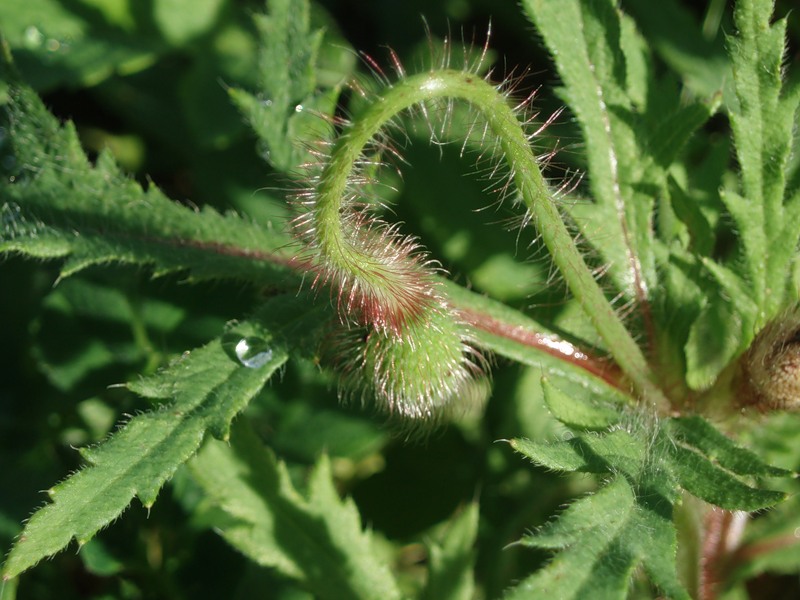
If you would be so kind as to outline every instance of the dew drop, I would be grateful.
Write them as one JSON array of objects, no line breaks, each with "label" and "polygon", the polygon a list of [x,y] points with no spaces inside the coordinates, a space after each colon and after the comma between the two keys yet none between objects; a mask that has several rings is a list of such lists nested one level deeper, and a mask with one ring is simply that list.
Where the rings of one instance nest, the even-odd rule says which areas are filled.
[{"label": "dew drop", "polygon": [[260,368],[267,364],[271,359],[273,354],[272,350],[268,348],[265,341],[256,337],[247,337],[239,340],[234,349],[237,358],[242,365],[249,368]]},{"label": "dew drop", "polygon": [[295,111],[298,112],[298,113],[303,111],[304,109],[303,105],[301,104],[299,104],[295,106]]}]

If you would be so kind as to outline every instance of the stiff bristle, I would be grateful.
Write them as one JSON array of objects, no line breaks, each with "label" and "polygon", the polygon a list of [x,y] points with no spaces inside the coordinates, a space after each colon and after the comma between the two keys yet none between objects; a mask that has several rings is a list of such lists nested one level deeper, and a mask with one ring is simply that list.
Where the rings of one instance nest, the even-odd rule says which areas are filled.
[{"label": "stiff bristle", "polygon": [[403,336],[399,337],[376,329],[358,328],[339,328],[326,339],[324,357],[338,374],[340,395],[346,401],[375,402],[383,412],[409,419],[429,421],[438,419],[450,412],[456,403],[461,409],[477,404],[486,395],[485,375],[488,369],[485,359],[475,348],[467,327],[438,298],[435,304],[411,322],[406,323]]}]

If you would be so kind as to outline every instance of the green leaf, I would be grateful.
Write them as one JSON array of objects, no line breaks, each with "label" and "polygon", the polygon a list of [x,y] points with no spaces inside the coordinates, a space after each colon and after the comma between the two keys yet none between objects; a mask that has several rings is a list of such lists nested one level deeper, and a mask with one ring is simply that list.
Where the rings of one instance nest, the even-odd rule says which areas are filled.
[{"label": "green leaf", "polygon": [[772,506],[786,497],[784,493],[751,487],[735,474],[782,476],[793,474],[764,464],[748,451],[736,445],[699,416],[662,420],[650,434],[641,422],[631,432],[615,428],[604,434],[582,433],[569,440],[549,443],[512,439],[512,447],[535,463],[553,470],[588,472],[611,478],[595,495],[574,502],[560,518],[531,536],[524,538],[521,543],[540,548],[563,549],[548,566],[537,572],[510,592],[509,598],[535,597],[546,590],[560,598],[585,598],[591,588],[592,598],[625,598],[633,570],[641,563],[653,582],[669,597],[689,598],[676,576],[675,551],[675,531],[672,521],[673,507],[680,499],[682,489],[706,501],[730,510],[755,510]]},{"label": "green leaf", "polygon": [[306,321],[303,307],[292,298],[279,297],[266,304],[257,316],[258,320],[240,323],[227,334],[228,338],[243,341],[262,340],[263,346],[257,355],[246,355],[240,342],[229,348],[218,339],[201,348],[185,354],[180,360],[153,376],[128,384],[129,388],[147,398],[170,400],[157,410],[135,416],[121,429],[100,445],[82,449],[80,454],[90,464],[48,491],[51,501],[32,516],[9,555],[2,572],[4,578],[11,578],[67,546],[73,538],[82,545],[121,514],[136,495],[146,507],[152,506],[160,489],[179,467],[194,454],[208,432],[221,439],[227,439],[231,421],[261,389],[264,384],[287,359],[287,337],[295,339],[317,330]]},{"label": "green leaf", "polygon": [[594,404],[580,397],[567,395],[551,384],[547,378],[542,378],[542,384],[545,401],[552,414],[560,421],[571,428],[586,430],[602,430],[619,421],[621,416],[610,407],[599,404]]},{"label": "green leaf", "polygon": [[[66,258],[62,278],[97,263],[118,262],[152,266],[157,274],[188,269],[194,278],[236,278],[291,289],[299,284],[299,277],[290,268],[291,248],[288,238],[272,223],[254,224],[232,214],[222,215],[208,208],[195,211],[171,201],[152,185],[147,191],[122,174],[107,154],[102,154],[94,166],[86,159],[71,124],[61,126],[29,89],[15,86],[10,111],[10,140],[17,172],[12,181],[0,180],[0,186],[7,203],[1,208],[3,228],[0,234],[0,251],[15,252],[38,258]],[[481,340],[491,350],[536,366],[546,359],[577,382],[585,381],[586,370],[569,366],[538,349],[511,341],[508,337],[481,333]],[[447,287],[465,308],[493,305],[503,319],[524,322],[534,336],[541,336],[543,329],[517,312],[451,284]],[[599,378],[594,391],[619,400],[621,395]]]},{"label": "green leaf", "polygon": [[743,331],[749,323],[743,323],[741,311],[719,293],[706,289],[710,296],[706,298],[705,305],[691,326],[684,350],[686,358],[686,381],[690,388],[696,390],[707,389],[715,382],[720,372],[741,352]]},{"label": "green leaf", "polygon": [[352,63],[340,63],[332,66],[344,69],[332,83],[329,74],[326,88],[319,91],[315,66],[319,57],[324,31],[310,27],[308,0],[276,0],[269,3],[269,15],[255,15],[255,20],[260,36],[259,75],[259,93],[254,95],[244,90],[236,88],[230,90],[231,99],[246,117],[263,144],[263,157],[278,170],[287,171],[297,167],[308,158],[308,150],[302,145],[325,138],[328,132],[327,124],[321,116],[332,115],[338,98],[338,89],[347,73],[352,69]]},{"label": "green leaf", "polygon": [[38,90],[46,90],[61,86],[95,85],[116,73],[130,74],[148,67],[167,49],[153,28],[136,26],[148,22],[137,12],[137,3],[125,2],[92,3],[94,10],[78,2],[61,2],[57,0],[5,0],[0,6],[0,23],[20,69],[26,80]]},{"label": "green leaf", "polygon": [[444,526],[444,531],[441,539],[428,543],[429,563],[428,580],[422,598],[426,600],[471,600],[474,596],[473,568],[475,561],[475,553],[474,546],[477,540],[479,517],[479,508],[477,503],[470,503]]},{"label": "green leaf", "polygon": [[580,471],[599,474],[620,471],[635,479],[639,478],[645,463],[646,447],[643,441],[622,430],[614,430],[604,435],[590,434],[583,435],[564,441],[545,443],[521,439],[511,439],[511,446],[534,462],[547,468],[562,471]]},{"label": "green leaf", "polygon": [[738,445],[732,440],[720,432],[704,419],[698,416],[671,418],[667,423],[667,429],[674,440],[683,442],[702,452],[722,467],[735,473],[741,475],[784,476],[791,475],[790,471],[766,464],[755,454],[749,450]]},{"label": "green leaf", "polygon": [[739,480],[716,466],[705,457],[695,451],[676,445],[672,450],[668,467],[676,479],[685,490],[697,497],[717,506],[730,510],[741,510],[752,511],[772,506],[785,498],[785,494],[776,491],[755,489],[743,483]]},{"label": "green leaf", "polygon": [[668,597],[675,599],[690,598],[678,581],[675,569],[675,532],[671,522],[669,507],[661,500],[643,499],[624,477],[616,477],[596,493],[576,501],[556,520],[520,540],[521,545],[538,548],[561,550],[551,562],[515,587],[505,596],[506,600],[543,597],[556,597],[560,599],[596,598],[600,600],[627,597],[631,577],[637,566],[642,565],[653,580]]},{"label": "green leaf", "polygon": [[[787,304],[797,300],[796,286],[790,285],[791,267],[800,234],[800,221],[795,203],[787,203],[786,182],[800,96],[800,88],[795,80],[791,85],[783,85],[786,22],[782,19],[770,25],[774,2],[770,0],[740,0],[736,5],[734,16],[738,33],[728,40],[730,50],[737,101],[729,103],[729,114],[740,172],[740,190],[725,190],[720,196],[733,220],[740,243],[731,261],[725,265],[706,257],[703,263],[719,285],[719,292],[708,291],[709,301],[693,326],[686,345],[687,381],[692,388],[700,390],[709,386],[729,363],[749,346],[757,332]],[[709,331],[724,332],[709,337]]]},{"label": "green leaf", "polygon": [[190,464],[192,476],[206,494],[208,506],[219,512],[207,513],[208,524],[216,528],[229,543],[259,564],[274,568],[285,575],[298,580],[318,598],[356,598],[381,600],[401,597],[389,568],[379,560],[371,535],[363,530],[355,504],[350,500],[341,500],[333,484],[329,460],[323,456],[310,476],[307,498],[297,492],[291,482],[285,466],[245,427],[237,427],[229,444],[209,440]]},{"label": "green leaf", "polygon": [[[450,303],[460,311],[465,319],[472,327],[474,336],[481,347],[502,356],[529,366],[547,368],[548,377],[565,393],[586,393],[587,389],[600,402],[613,405],[630,403],[632,399],[614,385],[614,374],[609,364],[601,359],[591,359],[574,345],[561,339],[540,322],[500,302],[472,291],[443,278],[438,280]],[[581,318],[586,319],[582,312]]]},{"label": "green leaf", "polygon": [[728,193],[722,197],[736,224],[740,237],[746,280],[754,301],[761,312],[757,325],[761,326],[782,307],[785,297],[783,285],[787,278],[788,264],[794,253],[800,229],[800,221],[787,222],[784,207],[787,169],[800,93],[797,85],[787,89],[783,84],[786,23],[784,18],[770,25],[774,2],[770,0],[739,0],[734,15],[738,33],[729,40],[738,104],[729,110],[741,178],[741,194]]},{"label": "green leaf", "polygon": [[[175,329],[186,317],[185,311],[177,306],[153,298],[131,297],[126,288],[76,277],[62,282],[43,300],[41,313],[35,324],[33,350],[39,366],[53,385],[62,390],[71,390],[89,375],[103,368],[123,364],[143,367],[146,359],[155,368],[158,356],[149,339],[149,333],[163,335]],[[208,336],[192,338],[193,343],[205,340]],[[121,277],[113,283],[120,285]]]},{"label": "green leaf", "polygon": [[152,185],[146,190],[120,172],[108,153],[102,153],[93,166],[84,154],[73,126],[68,123],[61,126],[29,88],[13,86],[11,90],[11,104],[8,110],[8,139],[4,148],[11,146],[4,163],[13,165],[11,176],[0,179],[1,214],[0,251],[15,252],[38,258],[66,258],[61,277],[67,276],[90,265],[113,262],[149,265],[159,274],[179,270],[189,270],[196,278],[235,278],[294,287],[298,282],[289,270],[288,236],[272,223],[254,224],[232,214],[222,215],[212,209],[193,210],[170,200]]},{"label": "green leaf", "polygon": [[[619,121],[612,109],[629,110],[631,103],[625,91],[626,86],[624,56],[620,48],[620,25],[618,12],[611,1],[580,2],[576,0],[555,3],[544,0],[524,0],[523,7],[536,26],[554,59],[564,86],[561,93],[580,123],[586,143],[591,189],[595,203],[591,207],[592,218],[603,222],[603,242],[596,244],[611,265],[613,277],[619,288],[634,296],[635,274],[631,270],[629,251],[639,256],[641,248],[631,247],[633,240],[626,230],[628,216],[624,213],[626,205],[620,168],[627,163],[628,154],[635,151],[630,128]],[[649,212],[650,206],[638,204],[637,209]],[[592,242],[592,231],[585,231]]]},{"label": "green leaf", "polygon": [[[663,288],[658,276],[653,234],[653,214],[655,208],[662,220],[668,209],[655,204],[669,202],[668,173],[693,133],[707,121],[720,104],[718,95],[707,102],[682,102],[677,85],[669,78],[656,79],[647,43],[637,31],[634,23],[609,0],[550,2],[546,0],[526,0],[522,5],[541,34],[553,57],[564,85],[561,94],[577,118],[584,137],[592,203],[578,203],[569,210],[579,223],[602,223],[602,227],[582,227],[581,232],[600,254],[617,289],[646,308],[646,302],[659,306]],[[649,334],[652,327],[645,315],[642,323]],[[664,322],[672,323],[671,315],[656,315]],[[666,327],[665,338],[671,330]]]}]

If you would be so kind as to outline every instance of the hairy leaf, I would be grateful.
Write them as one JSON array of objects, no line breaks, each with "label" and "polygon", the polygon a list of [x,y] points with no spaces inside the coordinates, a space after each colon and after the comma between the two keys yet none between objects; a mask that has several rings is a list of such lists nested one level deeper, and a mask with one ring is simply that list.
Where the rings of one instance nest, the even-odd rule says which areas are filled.
[{"label": "hairy leaf", "polygon": [[571,428],[587,430],[600,430],[605,429],[619,421],[620,415],[610,407],[599,404],[593,404],[581,398],[569,397],[556,387],[551,384],[548,379],[542,378],[542,384],[545,401],[552,414],[563,423]]},{"label": "hairy leaf", "polygon": [[768,294],[770,288],[785,280],[788,261],[794,252],[800,230],[800,221],[786,222],[784,206],[787,163],[792,144],[795,116],[800,98],[800,85],[788,89],[782,85],[786,26],[785,18],[770,25],[774,2],[770,0],[739,0],[734,16],[738,30],[736,38],[729,39],[738,104],[730,113],[741,178],[742,194],[725,194],[725,202],[738,227],[750,288],[757,306],[771,316],[783,304],[784,292],[780,287]]},{"label": "hairy leaf", "polygon": [[[694,324],[686,348],[688,363],[687,381],[696,389],[707,387],[727,364],[751,343],[756,333],[788,303],[797,300],[797,290],[789,284],[791,262],[794,258],[800,230],[797,201],[785,198],[789,155],[793,144],[794,126],[800,99],[800,87],[796,79],[789,85],[784,85],[785,19],[770,24],[774,1],[770,0],[739,0],[734,14],[738,33],[729,39],[737,101],[728,108],[740,171],[741,190],[725,190],[721,198],[735,223],[740,242],[738,252],[728,265],[707,259],[704,263],[722,292],[710,295],[710,302]],[[704,333],[714,328],[720,314],[726,315],[728,335],[709,338]],[[709,347],[715,340],[725,342],[721,348]],[[720,357],[712,362],[705,360],[710,356]]]},{"label": "hairy leaf", "polygon": [[339,93],[338,87],[353,64],[338,65],[345,71],[327,89],[317,90],[318,84],[316,67],[324,30],[310,28],[309,0],[276,0],[269,3],[269,15],[255,15],[261,43],[259,59],[259,81],[260,91],[257,96],[238,88],[230,89],[231,99],[246,117],[263,144],[263,157],[278,170],[288,171],[299,166],[308,156],[303,144],[324,139],[328,133],[326,123],[322,117],[333,114]]},{"label": "hairy leaf", "polygon": [[594,244],[609,263],[610,273],[620,288],[641,301],[651,292],[657,291],[651,224],[655,197],[660,193],[665,195],[667,170],[692,133],[705,122],[716,109],[717,102],[680,105],[677,90],[670,81],[656,81],[652,76],[645,44],[632,22],[608,0],[576,1],[554,3],[541,0],[526,0],[522,5],[541,34],[554,59],[564,85],[561,93],[577,117],[586,140],[589,181],[594,203],[587,206],[576,206],[572,212],[580,222],[602,223],[602,227],[584,226],[582,233]]},{"label": "hairy leaf", "polygon": [[52,502],[41,509],[30,519],[3,567],[3,578],[11,578],[65,547],[74,538],[82,545],[122,513],[135,495],[147,508],[154,503],[159,490],[181,464],[194,454],[208,432],[220,439],[227,439],[231,419],[243,409],[287,358],[287,339],[298,340],[316,330],[314,317],[309,318],[292,298],[279,297],[266,304],[253,320],[238,324],[223,337],[187,354],[176,362],[153,376],[128,384],[129,388],[145,397],[170,401],[157,409],[135,416],[106,441],[96,446],[82,449],[81,453],[89,465],[48,491]]},{"label": "hairy leaf", "polygon": [[15,252],[38,258],[66,258],[61,275],[66,276],[93,264],[115,262],[149,265],[158,273],[188,269],[196,278],[235,278],[294,286],[296,281],[287,270],[289,256],[285,248],[289,238],[272,223],[255,224],[232,214],[222,215],[212,209],[193,210],[170,200],[152,185],[146,190],[122,174],[108,153],[102,152],[94,166],[86,158],[72,124],[60,125],[31,90],[21,85],[11,88],[11,103],[7,109],[8,139],[0,151],[5,154],[3,165],[12,165],[12,173],[0,180],[2,228],[0,232],[0,251]]},{"label": "hairy leaf", "polygon": [[307,498],[297,492],[292,484],[285,466],[245,427],[236,428],[230,444],[209,440],[190,464],[192,475],[207,496],[208,506],[220,512],[207,514],[206,519],[231,544],[259,564],[277,569],[284,575],[298,580],[318,598],[357,598],[378,600],[400,598],[400,594],[390,570],[378,558],[369,532],[363,531],[357,509],[351,500],[341,500],[333,484],[330,464],[327,458],[320,459],[310,478]]},{"label": "hairy leaf", "polygon": [[621,476],[613,479],[598,492],[574,502],[559,518],[519,541],[521,545],[546,549],[561,550],[550,564],[523,581],[506,595],[507,600],[547,596],[566,599],[591,597],[600,600],[627,597],[630,579],[637,566],[642,565],[651,578],[667,596],[677,600],[690,598],[677,579],[674,562],[676,541],[668,504],[661,498],[641,498],[626,478]]},{"label": "hairy leaf", "polygon": [[[618,121],[611,109],[630,110],[630,101],[625,91],[625,71],[624,56],[619,50],[620,27],[618,14],[611,1],[595,1],[584,3],[574,0],[556,3],[539,0],[526,0],[522,5],[541,34],[555,61],[564,85],[562,94],[580,123],[587,143],[590,183],[595,202],[592,208],[593,215],[604,222],[602,250],[605,259],[611,262],[617,284],[632,295],[636,274],[631,271],[629,252],[635,251],[628,233],[621,169],[629,153],[635,151],[630,129]],[[584,232],[590,240],[596,232],[588,229]],[[638,207],[647,212],[649,207]]]},{"label": "hairy leaf", "polygon": [[[603,434],[591,433],[581,434],[569,440],[547,443],[516,439],[510,442],[513,448],[541,466],[560,471],[582,471],[613,478],[594,495],[575,502],[560,518],[534,535],[524,538],[521,543],[541,548],[564,549],[549,565],[512,590],[509,597],[514,598],[547,590],[565,598],[583,598],[591,586],[593,598],[625,598],[633,569],[641,563],[653,582],[670,597],[689,598],[677,579],[675,560],[675,532],[672,522],[673,505],[679,500],[682,489],[707,501],[730,510],[755,510],[771,506],[785,498],[784,493],[752,487],[735,474],[786,476],[792,473],[766,465],[750,452],[736,445],[700,417],[666,419],[649,438],[639,425],[634,433],[620,429],[612,429]],[[572,412],[562,409],[556,415],[565,414],[568,421],[572,420]]]}]

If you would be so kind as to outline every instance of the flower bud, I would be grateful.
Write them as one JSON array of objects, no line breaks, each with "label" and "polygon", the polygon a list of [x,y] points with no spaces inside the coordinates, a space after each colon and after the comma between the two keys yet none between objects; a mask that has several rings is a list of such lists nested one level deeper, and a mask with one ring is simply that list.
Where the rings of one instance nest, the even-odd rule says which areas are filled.
[{"label": "flower bud", "polygon": [[473,406],[484,398],[488,390],[484,375],[487,370],[486,360],[473,346],[468,327],[438,298],[436,303],[405,325],[402,335],[372,327],[340,328],[329,336],[323,356],[323,362],[334,368],[339,378],[340,394],[345,400],[360,400],[362,404],[374,401],[379,409],[390,414],[417,420],[436,420],[453,412]]},{"label": "flower bud", "polygon": [[742,376],[744,392],[743,403],[770,410],[800,410],[800,306],[788,310],[765,326],[757,336],[742,359]]}]

